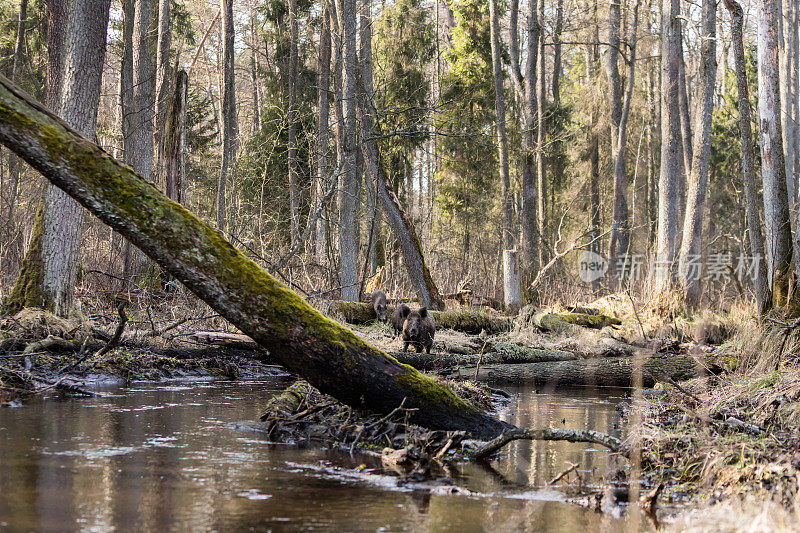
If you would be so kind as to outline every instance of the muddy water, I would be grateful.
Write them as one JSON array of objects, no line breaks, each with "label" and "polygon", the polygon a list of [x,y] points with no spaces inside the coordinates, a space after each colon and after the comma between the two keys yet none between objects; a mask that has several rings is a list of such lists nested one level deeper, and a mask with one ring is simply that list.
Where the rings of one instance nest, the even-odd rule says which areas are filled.
[{"label": "muddy water", "polygon": [[[519,442],[510,445],[503,457],[489,466],[469,465],[458,467],[453,476],[455,483],[481,493],[479,497],[435,495],[397,486],[393,479],[381,476],[376,483],[334,473],[332,466],[356,467],[367,459],[336,452],[270,445],[255,435],[231,430],[229,422],[255,419],[270,392],[280,389],[282,381],[222,382],[191,384],[141,384],[106,391],[100,398],[61,401],[56,397],[32,400],[21,407],[0,409],[0,531],[233,531],[237,530],[434,531],[612,531],[648,529],[652,526],[638,513],[618,520],[565,502],[565,492],[543,487],[570,462],[579,463],[585,477],[597,481],[613,464],[610,454],[590,444]],[[619,435],[614,404],[623,399],[623,392],[582,390],[551,393],[512,389],[518,401],[501,416],[524,427],[550,423],[555,427],[591,428]]]}]

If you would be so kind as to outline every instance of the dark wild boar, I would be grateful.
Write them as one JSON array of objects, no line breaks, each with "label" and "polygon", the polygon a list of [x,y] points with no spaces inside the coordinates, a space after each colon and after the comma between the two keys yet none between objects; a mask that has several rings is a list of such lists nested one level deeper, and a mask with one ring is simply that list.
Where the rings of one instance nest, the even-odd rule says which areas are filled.
[{"label": "dark wild boar", "polygon": [[405,304],[400,304],[394,311],[391,316],[391,320],[394,332],[394,336],[396,337],[400,335],[403,329],[403,325],[407,314],[411,311],[409,307]]},{"label": "dark wild boar", "polygon": [[371,297],[373,309],[374,309],[377,319],[384,323],[387,321],[386,311],[387,307],[387,300],[385,292],[381,290],[377,290],[373,292]]},{"label": "dark wild boar", "polygon": [[407,351],[409,344],[413,345],[417,353],[421,353],[424,347],[429,355],[432,346],[435,333],[435,323],[431,313],[429,313],[426,306],[414,311],[409,310],[404,310],[405,319],[402,332],[403,346],[403,352]]}]

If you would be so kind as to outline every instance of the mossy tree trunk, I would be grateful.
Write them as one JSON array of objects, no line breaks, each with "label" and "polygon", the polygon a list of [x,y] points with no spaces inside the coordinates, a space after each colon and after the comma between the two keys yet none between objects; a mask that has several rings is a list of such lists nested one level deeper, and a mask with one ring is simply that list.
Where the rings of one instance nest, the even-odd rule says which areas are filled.
[{"label": "mossy tree trunk", "polygon": [[[48,55],[48,75],[58,72],[58,77],[50,76],[48,91],[48,105],[81,134],[91,137],[95,134],[101,79],[106,47],[106,33],[111,0],[80,0],[67,4],[53,1],[49,7],[48,26],[53,32],[48,41],[49,48],[59,48]],[[24,261],[24,265],[11,296],[5,307],[7,312],[14,312],[25,306],[35,305],[53,311],[56,315],[65,316],[73,309],[74,289],[77,277],[83,220],[83,208],[61,190],[51,186],[46,190],[44,204],[37,218],[37,228]]]},{"label": "mossy tree trunk", "polygon": [[381,412],[390,412],[405,399],[405,406],[414,408],[413,421],[430,428],[466,431],[480,438],[494,437],[511,427],[465,402],[451,390],[368,344],[352,332],[324,316],[242,254],[216,231],[159,191],[155,186],[112,158],[93,143],[85,139],[3,77],[0,77],[0,141],[107,224],[118,231],[213,308],[270,352],[270,357],[304,378],[320,390],[352,406],[365,407]]}]

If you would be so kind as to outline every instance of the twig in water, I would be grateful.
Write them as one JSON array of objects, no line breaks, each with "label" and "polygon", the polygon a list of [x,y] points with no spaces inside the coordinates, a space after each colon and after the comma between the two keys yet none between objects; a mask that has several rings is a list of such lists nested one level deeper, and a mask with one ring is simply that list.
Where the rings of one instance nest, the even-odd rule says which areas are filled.
[{"label": "twig in water", "polygon": [[547,483],[548,486],[552,486],[573,471],[581,465],[567,462],[570,466],[555,477]]}]

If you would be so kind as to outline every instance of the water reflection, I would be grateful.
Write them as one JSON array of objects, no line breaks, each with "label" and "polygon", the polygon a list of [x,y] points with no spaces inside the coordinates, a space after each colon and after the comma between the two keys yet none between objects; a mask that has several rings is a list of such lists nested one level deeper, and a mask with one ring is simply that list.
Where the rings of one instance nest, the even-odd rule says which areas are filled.
[{"label": "water reflection", "polygon": [[[484,498],[430,495],[395,487],[359,483],[324,475],[312,475],[291,465],[319,464],[320,460],[354,468],[365,459],[332,452],[268,445],[254,435],[235,432],[225,425],[232,421],[256,418],[269,394],[285,385],[278,381],[241,383],[221,382],[186,386],[140,385],[99,398],[63,401],[53,398],[32,400],[22,408],[0,410],[0,529],[15,531],[143,531],[234,530],[254,528],[258,530],[423,531],[531,531],[622,530],[627,523],[562,503],[563,493],[541,488],[570,461],[602,474],[612,465],[609,453],[588,444],[521,442],[512,444],[501,460],[488,465],[468,465],[459,469],[457,482],[492,496]],[[603,400],[586,390],[555,394],[541,394],[517,389],[518,403],[501,416],[517,425],[591,428],[616,434],[614,400]]]}]

